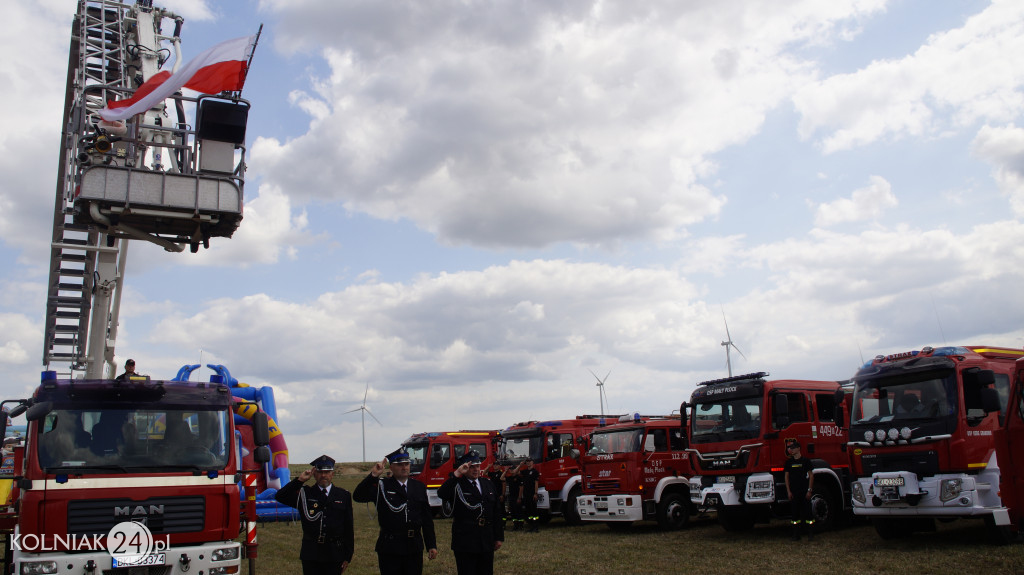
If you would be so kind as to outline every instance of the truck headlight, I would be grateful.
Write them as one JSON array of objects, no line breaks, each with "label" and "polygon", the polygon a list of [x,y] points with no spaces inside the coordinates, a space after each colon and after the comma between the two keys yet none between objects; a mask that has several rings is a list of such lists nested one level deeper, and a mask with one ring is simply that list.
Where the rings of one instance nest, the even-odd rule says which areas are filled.
[{"label": "truck headlight", "polygon": [[218,561],[235,560],[239,558],[240,546],[234,546],[232,547],[221,548],[214,550],[211,554],[211,561]]},{"label": "truck headlight", "polygon": [[940,494],[940,501],[947,502],[958,497],[962,489],[962,481],[958,478],[951,479],[944,479],[941,481]]},{"label": "truck headlight", "polygon": [[58,572],[58,566],[56,561],[30,561],[21,564],[21,575],[33,575],[54,574]]},{"label": "truck headlight", "polygon": [[866,504],[866,497],[862,485],[858,482],[853,482],[852,487],[852,497],[857,501],[862,504]]}]

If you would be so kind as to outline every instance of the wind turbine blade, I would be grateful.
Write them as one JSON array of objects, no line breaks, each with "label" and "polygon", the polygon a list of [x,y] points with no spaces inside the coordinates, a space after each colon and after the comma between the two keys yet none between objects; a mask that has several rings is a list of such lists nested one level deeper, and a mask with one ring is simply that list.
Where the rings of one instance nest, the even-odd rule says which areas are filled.
[{"label": "wind turbine blade", "polygon": [[601,382],[600,378],[598,378],[594,372],[588,368],[588,372],[590,372],[595,378],[600,384]]},{"label": "wind turbine blade", "polygon": [[740,349],[734,344],[730,341],[730,345],[746,360],[747,359]]},{"label": "wind turbine blade", "polygon": [[379,424],[383,427],[383,425],[372,413],[369,409],[364,407],[363,410],[368,414]]},{"label": "wind turbine blade", "polygon": [[723,321],[725,325],[726,333],[727,331],[727,341],[731,343],[731,337],[728,326],[726,317],[724,312],[724,308],[722,308]]},{"label": "wind turbine blade", "polygon": [[342,414],[346,414],[362,410],[364,408],[360,407],[345,412]]},{"label": "wind turbine blade", "polygon": [[364,397],[363,404],[365,407],[368,391],[368,383],[367,381],[366,387],[364,391]]}]

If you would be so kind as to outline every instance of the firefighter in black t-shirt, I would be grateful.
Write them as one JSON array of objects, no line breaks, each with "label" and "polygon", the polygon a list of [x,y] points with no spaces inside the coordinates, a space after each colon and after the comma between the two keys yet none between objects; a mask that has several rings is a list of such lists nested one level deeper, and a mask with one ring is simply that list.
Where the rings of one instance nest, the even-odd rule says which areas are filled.
[{"label": "firefighter in black t-shirt", "polygon": [[801,455],[801,446],[797,440],[788,440],[786,446],[788,458],[784,465],[785,483],[790,503],[793,529],[792,539],[798,542],[802,530],[806,526],[807,541],[813,540],[813,527],[814,521],[811,511],[811,500],[813,492],[814,476],[812,472],[812,462]]},{"label": "firefighter in black t-shirt", "polygon": [[540,475],[538,470],[534,466],[534,461],[530,459],[525,460],[526,468],[520,471],[520,478],[519,501],[528,532],[538,532],[538,527],[539,517],[537,509]]},{"label": "firefighter in black t-shirt", "polygon": [[522,506],[520,502],[519,495],[521,487],[521,479],[520,472],[523,467],[523,462],[515,466],[507,465],[505,477],[507,489],[508,509],[508,516],[512,522],[512,531],[517,531],[522,527],[523,517]]}]

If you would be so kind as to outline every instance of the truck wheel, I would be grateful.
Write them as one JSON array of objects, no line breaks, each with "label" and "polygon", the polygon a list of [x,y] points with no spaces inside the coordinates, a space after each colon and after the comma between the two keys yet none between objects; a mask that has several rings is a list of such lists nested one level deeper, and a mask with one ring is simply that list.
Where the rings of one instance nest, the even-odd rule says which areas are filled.
[{"label": "truck wheel", "polygon": [[574,487],[570,492],[563,507],[563,517],[567,525],[580,525],[582,522],[577,505],[577,500],[581,493],[581,489],[578,487]]},{"label": "truck wheel", "polygon": [[725,530],[731,532],[748,531],[754,528],[754,518],[751,513],[741,510],[734,510],[720,507],[718,511],[719,522]]},{"label": "truck wheel", "polygon": [[816,484],[813,489],[812,498],[810,502],[811,517],[813,518],[815,530],[819,532],[833,530],[838,524],[838,518],[841,511],[840,503],[828,485],[817,486]]},{"label": "truck wheel", "polygon": [[442,500],[441,509],[441,516],[444,518],[451,518],[453,511],[453,502]]},{"label": "truck wheel", "polygon": [[687,524],[689,519],[689,507],[686,500],[678,493],[668,493],[663,496],[657,507],[657,519],[660,527],[664,530],[676,530],[684,528]]}]

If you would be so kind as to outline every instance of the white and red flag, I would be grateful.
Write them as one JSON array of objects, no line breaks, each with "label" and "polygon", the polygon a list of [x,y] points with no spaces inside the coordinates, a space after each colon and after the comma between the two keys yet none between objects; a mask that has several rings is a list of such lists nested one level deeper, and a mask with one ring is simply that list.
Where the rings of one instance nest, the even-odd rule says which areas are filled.
[{"label": "white and red flag", "polygon": [[107,122],[123,120],[148,110],[183,87],[202,93],[215,94],[225,91],[240,91],[244,85],[251,48],[255,44],[256,35],[229,40],[216,45],[195,57],[172,74],[166,71],[159,72],[146,81],[130,98],[108,102],[106,107],[97,112]]}]

